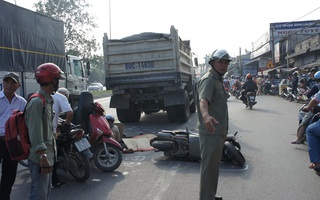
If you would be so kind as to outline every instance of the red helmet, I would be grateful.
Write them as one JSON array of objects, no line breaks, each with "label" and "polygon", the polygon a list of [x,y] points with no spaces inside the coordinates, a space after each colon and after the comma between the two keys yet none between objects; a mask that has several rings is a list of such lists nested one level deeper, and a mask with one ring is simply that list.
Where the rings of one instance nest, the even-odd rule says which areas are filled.
[{"label": "red helmet", "polygon": [[51,83],[54,79],[63,79],[65,78],[64,73],[56,64],[52,63],[46,63],[42,64],[36,69],[35,76],[36,79],[39,84],[43,85]]}]

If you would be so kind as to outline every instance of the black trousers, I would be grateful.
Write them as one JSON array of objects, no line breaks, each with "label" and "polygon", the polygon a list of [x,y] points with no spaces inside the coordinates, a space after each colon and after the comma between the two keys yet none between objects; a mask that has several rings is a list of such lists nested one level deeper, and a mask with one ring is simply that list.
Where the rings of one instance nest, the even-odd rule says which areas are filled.
[{"label": "black trousers", "polygon": [[10,200],[10,198],[11,190],[16,178],[17,167],[18,165],[18,161],[12,161],[4,140],[1,136],[0,141],[0,162],[2,165],[1,177],[0,190],[0,199],[3,200]]}]

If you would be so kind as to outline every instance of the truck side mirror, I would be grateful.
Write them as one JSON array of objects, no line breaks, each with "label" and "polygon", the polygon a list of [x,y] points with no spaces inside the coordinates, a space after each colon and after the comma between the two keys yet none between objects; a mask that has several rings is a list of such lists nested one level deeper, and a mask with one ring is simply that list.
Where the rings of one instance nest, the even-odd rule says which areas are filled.
[{"label": "truck side mirror", "polygon": [[194,58],[195,67],[196,66],[198,66],[198,58]]}]

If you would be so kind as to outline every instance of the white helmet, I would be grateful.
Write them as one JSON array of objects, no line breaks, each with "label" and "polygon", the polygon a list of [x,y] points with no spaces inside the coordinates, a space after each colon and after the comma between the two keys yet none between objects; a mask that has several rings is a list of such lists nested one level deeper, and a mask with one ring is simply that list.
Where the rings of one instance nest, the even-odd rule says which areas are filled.
[{"label": "white helmet", "polygon": [[224,59],[225,60],[231,61],[231,58],[228,53],[225,49],[218,49],[214,51],[211,56],[209,62],[210,63],[211,61]]},{"label": "white helmet", "polygon": [[63,87],[60,88],[56,91],[59,92],[59,93],[65,95],[68,99],[69,97],[69,93],[68,89],[67,89]]}]

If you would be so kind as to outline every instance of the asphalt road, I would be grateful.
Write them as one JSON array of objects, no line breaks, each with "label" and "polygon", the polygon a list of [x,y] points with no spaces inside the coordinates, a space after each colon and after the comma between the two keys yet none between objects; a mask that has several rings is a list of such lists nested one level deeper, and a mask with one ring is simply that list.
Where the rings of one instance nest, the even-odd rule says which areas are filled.
[{"label": "asphalt road", "polygon": [[[289,143],[294,139],[298,123],[297,113],[301,105],[296,103],[287,101],[277,96],[257,96],[258,102],[252,110],[246,109],[242,103],[232,97],[228,100],[230,119],[230,133],[238,132],[238,139],[242,148],[242,152],[246,159],[246,165],[243,169],[230,164],[224,164],[220,166],[220,174],[218,194],[223,196],[225,200],[299,200],[303,199],[314,200],[320,200],[319,194],[320,178],[312,170],[308,169],[309,161],[307,145],[293,145]],[[59,173],[61,178],[68,183],[60,188],[52,189],[51,200],[83,200],[87,199],[102,200],[122,200],[126,199],[135,200],[193,200],[198,199],[199,187],[199,163],[182,160],[173,160],[166,157],[160,152],[148,151],[144,152],[136,152],[132,154],[124,154],[124,159],[120,167],[112,173],[102,173],[92,165],[91,177],[86,183],[75,182],[70,175],[61,171]],[[168,123],[165,112],[148,115],[143,115],[139,123],[125,123],[125,133],[131,136],[146,133],[155,133],[163,129],[184,129],[187,125],[190,130],[196,131],[196,114],[192,114],[188,123]],[[27,199],[30,187],[29,172],[20,166],[12,193],[12,199]],[[109,98],[97,100],[108,108]],[[115,109],[107,109],[107,113],[115,114]]]}]

